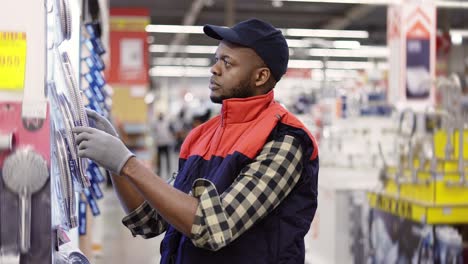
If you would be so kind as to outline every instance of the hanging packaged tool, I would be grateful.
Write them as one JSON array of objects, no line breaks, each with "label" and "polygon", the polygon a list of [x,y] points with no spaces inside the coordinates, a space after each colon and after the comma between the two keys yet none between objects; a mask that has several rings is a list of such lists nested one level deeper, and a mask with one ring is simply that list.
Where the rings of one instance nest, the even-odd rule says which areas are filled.
[{"label": "hanging packaged tool", "polygon": [[69,40],[71,37],[71,31],[72,24],[71,17],[71,13],[69,5],[68,0],[55,0],[55,13],[56,17],[55,22],[57,30],[55,30],[56,34],[55,39],[55,45],[58,46],[65,40]]},{"label": "hanging packaged tool", "polygon": [[61,210],[64,217],[64,223],[66,228],[71,229],[76,227],[78,223],[78,220],[76,215],[75,194],[74,186],[71,173],[68,162],[68,156],[67,154],[68,150],[65,141],[66,136],[60,131],[55,130],[54,133],[54,161],[58,166],[60,175],[56,179],[56,183],[57,189],[60,193],[59,201]]},{"label": "hanging packaged tool", "polygon": [[54,124],[55,122],[55,127],[61,131],[60,135],[64,136],[64,142],[67,153],[68,169],[73,177],[82,189],[90,186],[90,181],[86,174],[87,164],[87,160],[79,158],[78,151],[74,136],[71,130],[75,126],[80,124],[81,120],[74,113],[71,104],[63,93],[59,93],[56,88],[55,84],[51,82],[49,85],[49,93],[52,100],[54,101],[54,105],[59,109],[55,113]]}]

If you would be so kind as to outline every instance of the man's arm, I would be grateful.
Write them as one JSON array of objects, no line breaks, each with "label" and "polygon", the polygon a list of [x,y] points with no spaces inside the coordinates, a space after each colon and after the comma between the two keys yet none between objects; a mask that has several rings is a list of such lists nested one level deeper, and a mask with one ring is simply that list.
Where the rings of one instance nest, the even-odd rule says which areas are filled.
[{"label": "man's arm", "polygon": [[230,187],[220,195],[213,183],[205,179],[196,180],[192,189],[194,196],[198,198],[199,202],[194,223],[192,227],[192,241],[195,246],[214,251],[218,250],[231,243],[249,229],[256,223],[265,217],[285,199],[300,179],[303,168],[303,152],[300,142],[292,136],[286,135],[280,138],[267,142],[257,157],[242,170]]},{"label": "man's arm", "polygon": [[114,190],[120,202],[120,203],[126,214],[128,214],[132,212],[142,205],[145,200],[136,188],[132,184],[129,180],[118,175],[111,173],[111,177],[113,185]]},{"label": "man's arm", "polygon": [[130,214],[122,220],[135,236],[136,233],[145,237],[151,237],[163,232],[168,222],[189,237],[198,201],[185,193],[178,191],[155,174],[134,158],[134,154],[130,152],[120,139],[112,125],[102,117],[93,112],[89,112],[88,116],[96,122],[96,128],[88,127],[75,127],[73,130],[78,148],[78,156],[91,159],[101,166],[114,174],[113,179],[115,186],[115,190],[125,211]]},{"label": "man's arm", "polygon": [[[76,140],[80,157],[90,158],[103,167],[128,179],[146,201],[136,212],[132,212],[132,216],[136,216],[136,222],[129,224],[136,227],[131,232],[146,235],[143,229],[137,225],[149,219],[157,219],[158,223],[161,215],[170,224],[185,235],[191,238],[197,246],[214,250],[221,248],[233,240],[257,221],[265,216],[279,204],[292,189],[300,177],[302,153],[299,142],[290,136],[285,136],[281,141],[272,141],[267,144],[253,163],[247,166],[228,190],[220,196],[213,184],[206,180],[200,179],[200,184],[194,183],[194,197],[177,190],[160,178],[138,161],[118,138],[100,130],[87,127],[77,127],[72,131],[77,134]],[[257,212],[254,216],[244,215],[251,211]],[[242,222],[246,216],[250,220],[246,223]],[[268,196],[260,195],[265,192]],[[127,207],[134,207],[130,203]],[[223,227],[220,231],[219,225]]]},{"label": "man's arm", "polygon": [[[114,189],[120,201],[121,205],[126,213],[128,214],[136,209],[143,204],[144,200],[143,198],[128,180],[119,177],[115,174],[111,174]],[[119,138],[118,133],[110,122],[104,117],[100,115],[96,112],[90,109],[86,109],[86,112],[90,126],[100,130],[106,133],[115,137]]]},{"label": "man's arm", "polygon": [[125,179],[128,179],[151,206],[153,208],[157,210],[158,214],[164,218],[169,223],[186,236],[191,237],[191,231],[199,201],[195,198],[183,192],[178,190],[167,183],[161,178],[157,176],[134,157],[131,157],[127,162],[122,169],[121,176],[125,176]]}]

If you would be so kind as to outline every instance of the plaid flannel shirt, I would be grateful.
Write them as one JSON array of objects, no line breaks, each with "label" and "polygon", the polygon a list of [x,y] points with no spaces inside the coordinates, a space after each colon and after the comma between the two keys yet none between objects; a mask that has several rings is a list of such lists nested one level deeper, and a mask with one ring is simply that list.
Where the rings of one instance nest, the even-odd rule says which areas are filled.
[{"label": "plaid flannel shirt", "polygon": [[[194,182],[191,194],[199,200],[194,223],[191,230],[192,240],[195,246],[211,250],[217,250],[227,245],[267,215],[280,204],[283,199],[288,195],[300,178],[303,167],[302,161],[303,151],[298,140],[291,136],[287,135],[279,139],[267,142],[257,157],[243,169],[229,188],[224,193],[219,194],[214,184],[207,179],[198,179]],[[134,236],[139,235],[145,238],[151,238],[164,232],[169,224],[145,201],[141,206],[128,215],[122,220],[123,224],[129,228]]]}]

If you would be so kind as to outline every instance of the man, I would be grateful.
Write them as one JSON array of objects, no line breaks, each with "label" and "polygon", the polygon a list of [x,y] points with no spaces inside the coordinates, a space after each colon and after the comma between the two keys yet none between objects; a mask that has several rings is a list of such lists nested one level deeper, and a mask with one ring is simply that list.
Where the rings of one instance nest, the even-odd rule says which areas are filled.
[{"label": "man", "polygon": [[101,130],[90,128],[78,128],[74,130],[79,147],[79,155],[94,160],[114,173],[115,190],[128,214],[122,221],[134,234],[149,238],[167,232],[161,245],[162,263],[304,263],[304,237],[310,227],[317,205],[318,152],[315,141],[308,131],[296,118],[273,99],[273,88],[287,70],[288,57],[288,46],[281,32],[269,24],[257,19],[250,19],[239,23],[231,28],[208,25],[204,27],[205,34],[220,41],[211,70],[212,75],[209,86],[211,101],[222,104],[221,114],[193,130],[184,141],[180,155],[180,167],[173,187],[144,167],[127,149],[118,138],[102,131],[112,132],[108,124],[98,126]]},{"label": "man", "polygon": [[[152,125],[152,132],[154,141],[156,145],[157,157],[158,155],[156,170],[160,176],[165,175],[170,175],[171,171],[171,162],[172,150],[174,146],[175,142],[174,137],[170,128],[170,123],[163,113],[159,113],[158,117],[153,120]],[[165,160],[165,165],[166,170],[163,170],[163,160]],[[167,176],[162,178],[168,178]]]}]

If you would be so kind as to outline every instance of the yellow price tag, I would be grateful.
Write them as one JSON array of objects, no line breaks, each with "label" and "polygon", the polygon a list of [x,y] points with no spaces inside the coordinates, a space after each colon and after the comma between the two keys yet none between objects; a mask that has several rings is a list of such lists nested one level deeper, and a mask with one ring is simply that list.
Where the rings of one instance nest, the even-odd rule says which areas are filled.
[{"label": "yellow price tag", "polygon": [[22,90],[24,87],[25,74],[27,41],[26,40],[26,33],[22,32],[0,32],[0,90]]}]

